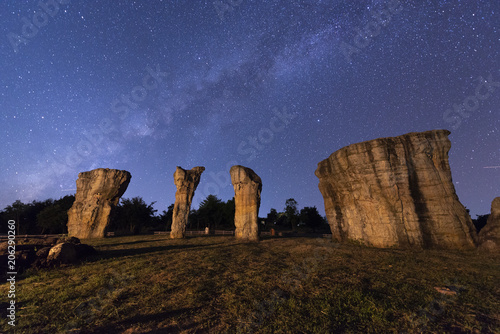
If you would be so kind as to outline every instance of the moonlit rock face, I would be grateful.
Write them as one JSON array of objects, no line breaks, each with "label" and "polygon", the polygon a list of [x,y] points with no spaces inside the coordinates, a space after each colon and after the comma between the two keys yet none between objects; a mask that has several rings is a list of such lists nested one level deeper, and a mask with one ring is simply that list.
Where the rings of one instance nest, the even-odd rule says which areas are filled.
[{"label": "moonlit rock face", "polygon": [[171,238],[184,238],[193,196],[196,189],[200,181],[201,175],[205,169],[205,167],[195,167],[190,170],[185,170],[181,167],[177,167],[174,173],[174,182],[177,188],[172,220],[171,235],[170,233]]},{"label": "moonlit rock face", "polygon": [[469,215],[455,193],[448,161],[448,152],[452,146],[447,136],[451,133],[445,129],[418,133],[410,133],[402,136],[377,139],[347,146],[335,152],[328,158],[320,162],[315,173],[319,180],[319,187],[324,199],[325,209],[333,238],[340,241],[356,240],[375,247],[391,247],[440,248],[459,249],[475,247],[477,237]]},{"label": "moonlit rock face", "polygon": [[81,239],[92,238],[101,238],[105,236],[105,233],[110,221],[110,214],[115,207],[126,190],[131,179],[131,174],[126,170],[105,169],[101,168],[90,171],[80,173],[76,182],[77,190],[75,197],[75,202],[68,212],[68,234]]},{"label": "moonlit rock face", "polygon": [[491,207],[491,212],[486,224],[481,230],[479,234],[479,238],[480,248],[491,251],[500,251],[500,197],[496,197],[492,202]]},{"label": "moonlit rock face", "polygon": [[252,241],[258,241],[258,213],[260,205],[260,200],[262,188],[262,182],[260,177],[251,169],[238,165],[234,165],[230,170],[231,178],[235,193],[235,224],[236,228],[235,233],[236,238]]}]

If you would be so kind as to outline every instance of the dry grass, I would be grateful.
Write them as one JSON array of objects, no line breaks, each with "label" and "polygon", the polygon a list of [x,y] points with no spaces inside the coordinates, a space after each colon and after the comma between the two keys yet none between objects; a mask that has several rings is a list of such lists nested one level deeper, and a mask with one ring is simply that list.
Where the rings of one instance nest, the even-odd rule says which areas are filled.
[{"label": "dry grass", "polygon": [[[232,237],[198,237],[172,241],[164,236],[133,236],[87,241],[101,251],[99,256],[83,264],[58,269],[27,273],[17,284],[17,333],[264,333],[408,333],[431,332],[482,333],[500,332],[500,256],[475,252],[415,251],[370,248],[353,245],[339,245],[323,239],[301,238],[265,239],[259,243],[240,243]],[[6,296],[7,284],[1,284],[0,293]],[[11,330],[4,320],[2,330]],[[6,320],[4,302],[1,313]]]}]

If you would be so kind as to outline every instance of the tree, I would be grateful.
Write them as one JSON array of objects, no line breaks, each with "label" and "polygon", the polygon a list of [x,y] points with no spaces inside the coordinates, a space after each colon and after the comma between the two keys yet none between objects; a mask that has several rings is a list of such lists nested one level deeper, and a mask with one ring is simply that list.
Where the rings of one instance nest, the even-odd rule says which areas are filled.
[{"label": "tree", "polygon": [[318,228],[322,226],[321,225],[325,223],[323,218],[319,213],[316,207],[314,206],[312,207],[304,207],[300,212],[300,219],[301,223],[303,223],[314,231]]},{"label": "tree", "polygon": [[266,221],[268,225],[273,225],[277,222],[278,218],[278,213],[276,209],[272,208],[271,208],[269,213],[267,215]]},{"label": "tree", "polygon": [[159,222],[160,228],[165,228],[166,232],[171,230],[172,221],[173,217],[173,212],[174,204],[172,204],[168,206],[167,211],[163,210],[161,215],[159,217]]},{"label": "tree", "polygon": [[200,204],[198,210],[191,210],[189,217],[189,227],[193,228],[201,229],[208,226],[211,229],[234,229],[235,227],[234,223],[235,205],[234,198],[224,202],[215,195],[208,195]]},{"label": "tree", "polygon": [[75,197],[74,195],[68,195],[58,200],[54,201],[52,205],[46,207],[41,211],[37,215],[37,225],[41,230],[42,234],[48,233],[53,234],[60,234],[67,233],[67,226],[68,218],[67,213],[73,204]]},{"label": "tree", "polygon": [[485,226],[490,215],[491,214],[486,214],[484,215],[476,215],[476,219],[472,219],[472,220],[477,232],[479,233],[481,229]]},{"label": "tree", "polygon": [[291,226],[294,231],[296,230],[298,221],[298,215],[299,213],[297,207],[297,201],[292,198],[286,200],[285,212],[288,222]]},{"label": "tree", "polygon": [[225,203],[214,195],[208,195],[205,200],[201,202],[198,210],[197,211],[197,217],[198,221],[202,223],[202,228],[208,225],[210,229],[215,229],[220,228],[223,222],[224,218],[224,205]]},{"label": "tree", "polygon": [[120,204],[116,208],[115,213],[111,220],[110,229],[114,229],[116,231],[120,231],[135,234],[139,234],[143,228],[152,228],[155,224],[155,217],[154,215],[156,211],[153,206],[155,202],[147,205],[141,197],[135,197],[131,199],[122,199]]},{"label": "tree", "polygon": [[68,219],[67,212],[61,209],[60,205],[54,204],[43,209],[37,216],[37,224],[41,229],[41,234],[62,234],[67,232],[67,227],[66,227]]},{"label": "tree", "polygon": [[51,205],[55,202],[51,199],[49,199],[42,202],[38,201],[34,201],[30,203],[26,204],[17,199],[13,204],[8,206],[3,210],[2,215],[4,217],[8,220],[15,220],[17,225],[18,229],[15,233],[22,234],[37,234],[41,233],[41,229],[37,225],[37,216],[42,210]]}]

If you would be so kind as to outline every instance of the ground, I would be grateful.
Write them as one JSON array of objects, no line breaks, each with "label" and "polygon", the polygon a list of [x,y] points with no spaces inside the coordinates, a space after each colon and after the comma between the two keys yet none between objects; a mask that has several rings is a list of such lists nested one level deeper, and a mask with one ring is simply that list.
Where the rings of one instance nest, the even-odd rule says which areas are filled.
[{"label": "ground", "polygon": [[[338,244],[323,238],[266,238],[258,243],[242,243],[229,236],[206,236],[171,241],[167,236],[143,235],[82,241],[94,246],[100,251],[99,255],[81,264],[51,270],[29,271],[18,278],[16,296],[16,333],[304,333],[418,333],[422,332],[483,333],[500,333],[500,256],[472,251],[465,252],[432,250],[422,251],[371,248],[353,244]],[[13,332],[6,322],[6,302],[1,303],[1,332]],[[0,294],[5,297],[9,286],[5,283],[0,286]]]}]

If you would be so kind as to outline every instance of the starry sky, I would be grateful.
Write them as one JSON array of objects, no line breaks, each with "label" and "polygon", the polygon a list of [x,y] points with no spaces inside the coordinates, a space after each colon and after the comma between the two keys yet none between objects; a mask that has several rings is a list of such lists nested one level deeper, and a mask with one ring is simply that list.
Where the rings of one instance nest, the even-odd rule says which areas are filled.
[{"label": "starry sky", "polygon": [[1,114],[0,209],[19,199],[26,202],[73,194],[78,173],[100,167],[130,170],[133,177],[124,197],[141,196],[161,212],[176,199],[173,174],[177,165],[187,169],[197,166],[206,166],[192,204],[194,209],[210,193],[226,201],[235,195],[229,179],[229,167],[237,163],[251,168],[263,179],[261,217],[272,208],[283,210],[286,198],[295,198],[300,206],[316,206],[323,215],[325,209],[314,172],[319,162],[346,145],[373,139],[435,129],[450,129],[452,145],[449,155],[454,184],[461,202],[475,215],[489,213],[491,201],[500,194],[500,0],[410,0],[273,0],[170,1],[92,0],[1,0],[0,5],[0,110]]}]

